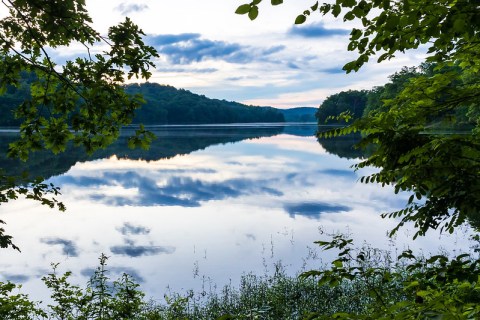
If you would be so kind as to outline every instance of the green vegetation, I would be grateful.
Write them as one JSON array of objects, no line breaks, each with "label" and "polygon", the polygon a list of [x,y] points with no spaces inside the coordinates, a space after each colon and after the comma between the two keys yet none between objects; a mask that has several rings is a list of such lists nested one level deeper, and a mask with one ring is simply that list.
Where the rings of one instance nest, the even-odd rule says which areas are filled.
[{"label": "green vegetation", "polygon": [[315,116],[316,108],[304,107],[299,107],[295,108],[285,109],[278,110],[283,113],[286,122],[315,122],[316,120]]},{"label": "green vegetation", "polygon": [[202,95],[195,94],[183,89],[176,89],[170,86],[164,86],[153,83],[146,83],[138,85],[127,85],[126,92],[130,94],[141,94],[144,98],[146,102],[135,114],[134,122],[145,124],[203,124],[226,123],[276,122],[284,122],[285,120],[281,112],[277,109],[269,107],[263,107],[247,106],[239,103],[222,100],[210,99]]},{"label": "green vegetation", "polygon": [[[151,73],[149,69],[154,66],[150,60],[158,55],[152,47],[145,45],[142,39],[144,33],[127,17],[123,23],[110,27],[105,37],[90,26],[91,22],[84,0],[54,1],[22,0],[8,0],[1,3],[7,11],[0,20],[0,93],[7,93],[5,103],[10,107],[6,113],[8,118],[14,109],[16,119],[9,123],[20,128],[20,138],[9,146],[8,155],[26,160],[31,152],[47,149],[57,153],[64,151],[70,141],[85,148],[90,153],[111,143],[119,136],[121,127],[131,122],[135,111],[143,101],[140,96],[126,94],[123,86],[126,78],[148,79]],[[46,205],[64,210],[63,204],[57,202],[54,197],[58,193],[57,189],[38,180],[33,181],[11,177],[0,167],[0,204],[16,199],[22,195]],[[85,49],[84,56],[59,64],[47,53],[47,48],[57,49],[73,43],[82,44]],[[129,145],[147,146],[152,136],[140,128],[129,141]],[[0,248],[15,247],[4,229],[0,227]],[[100,53],[93,49],[94,43],[103,43],[107,47]]]},{"label": "green vegetation", "polygon": [[[132,97],[142,95],[144,100],[141,108],[135,110],[132,121],[135,124],[153,125],[170,124],[204,124],[227,123],[274,122],[284,122],[285,118],[280,110],[269,107],[261,107],[247,106],[239,103],[222,100],[212,99],[200,95],[194,94],[189,91],[149,82],[141,84],[129,84],[124,87],[125,92]],[[19,127],[23,121],[15,116],[16,109],[22,102],[31,98],[30,87],[35,80],[35,75],[22,72],[18,87],[8,86],[7,91],[0,99],[0,112],[4,115],[0,120],[0,126],[12,126]],[[68,122],[71,126],[75,118],[70,116]]]},{"label": "green vegetation", "polygon": [[[480,23],[480,12],[475,1],[461,0],[427,1],[340,0],[333,3],[314,3],[296,18],[295,24],[303,24],[315,12],[340,18],[357,23],[350,33],[348,50],[358,52],[357,58],[342,67],[346,72],[357,71],[374,56],[378,55],[378,62],[393,58],[396,53],[427,46],[426,64],[417,69],[404,69],[391,77],[392,82],[382,87],[376,88],[369,94],[363,114],[353,114],[352,110],[343,110],[339,104],[340,114],[328,115],[340,120],[355,120],[339,128],[319,134],[320,138],[361,133],[359,148],[373,147],[372,152],[354,168],[376,167],[379,171],[361,179],[365,183],[376,183],[394,186],[395,192],[406,191],[411,195],[404,209],[383,215],[383,217],[396,218],[399,222],[392,234],[407,223],[416,227],[415,239],[433,229],[449,232],[468,221],[477,233],[480,228],[480,178],[480,125],[478,114],[480,103]],[[449,259],[441,254],[420,262],[408,251],[402,256],[411,260],[405,265],[407,273],[397,272],[394,267],[384,271],[373,265],[362,268],[362,263],[369,260],[366,254],[351,255],[349,240],[335,238],[332,242],[319,242],[323,247],[339,249],[341,253],[330,269],[314,271],[308,274],[334,286],[352,279],[370,281],[380,278],[385,285],[395,284],[404,276],[401,288],[405,294],[403,301],[395,302],[382,292],[372,290],[375,300],[364,315],[342,311],[333,316],[318,314],[311,318],[323,319],[479,319],[479,258],[467,254]],[[238,7],[236,14],[246,14],[252,21],[258,17],[261,0],[256,0]],[[272,0],[271,5],[280,5],[284,0]],[[445,128],[464,130],[446,132]],[[329,100],[334,100],[343,94],[337,94]]]},{"label": "green vegetation", "polygon": [[[407,191],[411,196],[404,209],[383,216],[401,219],[395,230],[410,222],[417,230],[415,237],[435,228],[450,232],[466,221],[479,221],[480,196],[479,84],[480,62],[480,12],[476,1],[460,0],[422,1],[340,0],[333,4],[314,4],[296,18],[296,23],[304,23],[313,12],[341,17],[346,21],[357,21],[362,29],[352,28],[348,50],[357,52],[359,57],[343,66],[347,72],[356,71],[378,53],[378,61],[392,58],[397,52],[428,46],[428,68],[418,71],[409,71],[392,78],[392,85],[377,89],[367,101],[371,106],[362,111],[363,115],[348,125],[322,134],[323,137],[361,132],[360,148],[375,145],[373,152],[355,168],[377,167],[380,171],[364,178],[361,182],[394,186],[396,192]],[[30,85],[32,97],[21,104],[16,113],[22,119],[20,140],[11,146],[10,155],[26,158],[31,151],[47,148],[57,152],[63,151],[70,140],[92,151],[109,143],[118,137],[120,125],[131,122],[135,109],[143,102],[139,97],[127,95],[123,90],[123,67],[127,68],[128,76],[148,77],[149,58],[155,55],[153,49],[143,45],[141,31],[128,20],[109,31],[111,49],[106,56],[97,55],[95,59],[79,59],[67,63],[59,74],[44,50],[45,46],[56,47],[78,41],[87,45],[104,39],[87,25],[89,19],[82,1],[44,1],[39,8],[37,0],[6,1],[10,16],[0,21],[2,40],[0,68],[2,89],[8,91],[8,85],[19,86],[18,78],[21,71],[35,72],[38,78]],[[331,241],[319,242],[325,249],[339,249],[339,255],[330,268],[311,271],[293,282],[311,278],[320,280],[318,286],[312,286],[306,299],[273,280],[254,288],[267,293],[246,297],[240,291],[253,286],[241,286],[239,295],[224,294],[199,308],[210,318],[217,316],[206,307],[213,304],[223,319],[287,318],[332,319],[478,319],[480,315],[480,260],[473,255],[464,254],[451,258],[441,255],[418,259],[408,250],[396,261],[383,264],[368,250],[353,250],[351,240],[336,235]],[[127,276],[109,287],[102,257],[101,265],[84,291],[66,282],[68,276],[48,275],[44,281],[53,291],[54,305],[42,310],[24,295],[12,293],[16,286],[9,283],[0,285],[2,317],[6,318],[109,319],[172,319],[196,317],[187,297],[168,299],[168,308],[145,305],[135,283]],[[3,176],[0,203],[16,198],[20,192],[54,207],[56,203],[44,198],[44,193],[56,191],[38,182],[30,188],[20,187]],[[464,121],[474,126],[466,132],[438,132],[438,122],[459,125]],[[237,12],[256,20],[261,0],[238,6]],[[142,145],[150,136],[141,128],[131,144]],[[12,246],[11,239],[0,230],[1,247]],[[313,303],[304,309],[289,309],[288,302],[301,303]],[[67,120],[72,121],[76,136],[68,131]],[[272,5],[282,4],[283,0],[271,0]],[[330,306],[324,298],[335,297]],[[315,296],[324,289],[326,296]],[[253,280],[246,284],[264,283]],[[343,120],[352,116],[345,112]],[[48,117],[41,112],[48,108]]]},{"label": "green vegetation", "polygon": [[[262,275],[249,274],[242,276],[239,287],[227,285],[218,290],[213,287],[196,292],[192,291],[181,293],[167,291],[163,301],[148,300],[135,279],[125,274],[113,282],[109,277],[107,259],[103,254],[100,258],[100,263],[84,288],[70,282],[71,273],[57,274],[57,265],[53,265],[53,271],[42,279],[51,293],[49,304],[33,301],[21,291],[21,287],[9,282],[0,284],[0,318],[5,319],[179,319],[333,319],[477,319],[480,315],[480,287],[478,281],[480,257],[466,254],[450,257],[441,254],[425,257],[417,257],[409,250],[402,252],[399,257],[394,257],[391,253],[368,246],[354,247],[353,242],[342,235],[332,235],[331,241],[316,242],[325,249],[337,249],[338,255],[331,267],[302,273],[299,277],[288,276],[280,262],[276,264],[274,273]],[[478,236],[472,244],[478,245]]]},{"label": "green vegetation", "polygon": [[[405,191],[413,193],[404,209],[383,215],[394,218],[402,218],[393,233],[406,223],[413,222],[417,230],[415,236],[424,235],[429,229],[438,229],[450,232],[466,221],[478,221],[480,202],[479,162],[480,150],[478,113],[480,93],[479,77],[480,61],[478,54],[480,47],[480,13],[476,2],[451,0],[433,2],[424,0],[415,2],[403,1],[398,2],[374,0],[341,0],[333,4],[316,2],[296,18],[295,23],[302,25],[313,12],[340,17],[345,21],[356,21],[362,28],[353,28],[350,34],[348,50],[357,52],[359,57],[342,67],[346,72],[357,71],[372,57],[379,53],[378,62],[393,58],[396,53],[416,48],[424,44],[428,46],[427,67],[410,79],[400,75],[399,80],[406,82],[398,87],[386,87],[378,93],[376,107],[361,118],[344,127],[320,135],[326,137],[360,132],[363,136],[358,146],[364,148],[375,144],[375,150],[363,161],[356,165],[357,169],[369,166],[379,168],[379,172],[363,178],[361,182],[394,185],[396,192]],[[462,120],[454,115],[467,115],[469,122],[475,122],[474,128],[462,133],[444,133],[430,130],[435,123],[455,123],[453,127],[460,125]],[[251,20],[258,18],[260,0],[239,6],[236,13],[247,14]],[[351,115],[343,113],[339,119],[349,119]],[[284,2],[271,0],[271,5],[278,5]]]},{"label": "green vegetation", "polygon": [[0,314],[1,319],[133,319],[236,319],[297,319],[315,310],[329,314],[333,314],[340,308],[355,312],[361,312],[365,307],[367,301],[365,284],[359,282],[348,284],[334,288],[327,286],[320,286],[313,280],[287,276],[281,265],[277,265],[276,272],[272,275],[257,276],[252,274],[244,275],[238,288],[228,285],[224,287],[218,292],[213,289],[206,289],[209,291],[178,293],[167,292],[163,302],[146,299],[135,280],[125,274],[119,279],[113,282],[109,279],[106,256],[101,256],[100,265],[93,274],[86,287],[82,288],[69,282],[70,272],[60,275],[54,271],[42,279],[51,292],[51,302],[46,306],[40,303],[31,301],[27,296],[18,291],[18,287],[11,283],[0,283],[0,299],[1,303]]},{"label": "green vegetation", "polygon": [[360,91],[354,90],[348,90],[350,91],[342,92],[329,96],[318,109],[315,115],[319,125],[344,123],[349,119],[336,118],[341,114],[347,115],[354,119],[360,118],[363,114],[366,107],[369,92],[365,90]]},{"label": "green vegetation", "polygon": [[480,267],[480,259],[478,255],[478,236],[472,237],[477,245],[472,254],[463,253],[453,257],[443,254],[439,254],[427,257],[416,257],[411,250],[405,250],[395,260],[387,255],[379,256],[374,249],[369,247],[355,248],[351,239],[347,239],[341,235],[334,235],[331,241],[318,241],[317,243],[326,250],[334,249],[338,251],[338,256],[332,263],[330,268],[310,271],[302,274],[302,277],[318,279],[318,285],[327,284],[335,288],[347,284],[361,282],[365,284],[365,309],[359,312],[352,312],[346,309],[341,309],[333,315],[317,312],[313,313],[308,319],[399,319],[477,319],[480,315],[480,285],[479,281]]},{"label": "green vegetation", "polygon": [[[412,195],[405,208],[385,215],[392,217],[403,217],[398,226],[393,232],[410,220],[418,227],[415,237],[424,234],[430,229],[440,228],[452,232],[454,228],[468,220],[474,227],[478,227],[478,209],[480,205],[477,193],[480,187],[478,181],[480,146],[478,139],[478,99],[476,95],[477,79],[457,65],[440,67],[439,65],[424,64],[418,68],[406,68],[390,77],[391,82],[365,93],[367,103],[363,115],[352,115],[355,121],[349,125],[320,135],[326,137],[361,132],[362,137],[357,146],[364,148],[371,146],[369,156],[355,168],[370,166],[381,168],[380,172],[361,179],[364,183],[375,182],[395,185],[395,192],[410,191]],[[324,107],[343,96],[351,96],[353,92],[345,92],[329,97],[318,110],[333,116],[335,112],[345,112],[344,107],[338,104],[329,109]],[[351,113],[351,108],[346,111]]]}]

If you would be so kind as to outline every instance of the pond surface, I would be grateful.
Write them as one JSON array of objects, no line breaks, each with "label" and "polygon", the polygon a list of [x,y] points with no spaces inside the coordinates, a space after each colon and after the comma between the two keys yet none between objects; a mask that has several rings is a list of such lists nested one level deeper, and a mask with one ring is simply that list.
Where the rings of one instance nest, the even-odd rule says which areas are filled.
[{"label": "pond surface", "polygon": [[[150,128],[158,137],[149,151],[127,149],[124,136],[116,144],[89,157],[79,150],[71,149],[65,154],[54,156],[46,152],[37,154],[25,165],[4,158],[0,159],[0,165],[14,175],[28,169],[32,175],[42,175],[61,189],[67,212],[61,213],[27,200],[19,200],[0,206],[0,218],[8,223],[6,229],[23,252],[0,250],[0,279],[23,283],[25,291],[42,300],[48,293],[39,279],[51,271],[50,263],[59,263],[58,272],[73,271],[72,281],[84,285],[96,266],[101,252],[109,256],[108,267],[114,280],[124,271],[134,276],[148,295],[160,299],[169,289],[179,291],[238,282],[241,274],[251,272],[262,274],[274,271],[276,262],[281,260],[287,271],[292,274],[330,262],[333,253],[318,251],[313,241],[328,238],[322,232],[350,232],[359,244],[364,240],[377,247],[389,248],[392,243],[385,234],[395,226],[395,221],[381,219],[379,215],[402,207],[408,198],[406,194],[394,195],[391,188],[360,184],[358,179],[369,171],[353,172],[351,165],[359,161],[360,152],[351,148],[354,138],[318,141],[313,135],[317,127],[305,125],[182,126]],[[440,246],[449,251],[469,247],[461,232],[449,237],[431,234],[414,242],[408,241],[414,233],[404,228],[394,240],[399,250],[408,247],[436,252]],[[5,130],[0,133],[2,151],[15,138],[16,133]]]}]

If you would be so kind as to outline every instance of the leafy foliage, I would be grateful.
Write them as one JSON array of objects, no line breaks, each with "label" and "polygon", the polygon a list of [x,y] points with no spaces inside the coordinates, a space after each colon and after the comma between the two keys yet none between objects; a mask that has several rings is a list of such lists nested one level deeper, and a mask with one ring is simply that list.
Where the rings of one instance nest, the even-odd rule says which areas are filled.
[{"label": "leafy foliage", "polygon": [[[342,286],[352,281],[363,281],[367,289],[369,301],[364,311],[357,313],[347,312],[343,310],[333,315],[326,315],[320,312],[313,312],[308,319],[476,319],[480,314],[480,287],[479,283],[480,259],[472,254],[462,254],[451,258],[442,254],[426,257],[416,257],[410,249],[402,252],[395,261],[387,255],[387,260],[381,263],[377,260],[379,256],[377,250],[368,246],[353,248],[353,241],[341,235],[335,235],[331,241],[318,241],[317,243],[326,250],[338,250],[338,256],[332,263],[331,268],[309,271],[302,274],[302,278],[317,278],[319,284],[328,284],[333,287]],[[477,242],[479,237],[474,237]]]},{"label": "leafy foliage", "polygon": [[33,302],[25,294],[15,294],[14,290],[20,291],[20,287],[8,282],[4,283],[0,282],[0,299],[5,307],[3,314],[0,306],[0,316],[9,315],[4,319],[113,319],[157,319],[162,320],[191,319],[300,319],[316,311],[328,315],[333,315],[339,310],[357,313],[364,311],[368,300],[363,298],[367,295],[364,284],[359,281],[335,287],[318,286],[316,280],[287,276],[281,263],[275,264],[275,272],[271,275],[261,275],[249,274],[242,276],[239,286],[227,285],[220,290],[203,288],[200,292],[189,291],[183,294],[172,292],[166,292],[163,302],[147,300],[135,280],[127,274],[112,282],[109,276],[106,257],[102,255],[98,266],[85,288],[70,283],[71,271],[61,275],[57,274],[57,264],[52,265],[54,271],[41,279],[50,291],[51,301],[46,307],[42,303]]},{"label": "leafy foliage", "polygon": [[[366,244],[356,248],[352,240],[338,233],[329,240],[316,242],[326,250],[335,250],[339,254],[329,267],[323,266],[318,270],[304,272],[298,277],[287,276],[281,262],[277,263],[271,275],[249,274],[242,276],[239,287],[228,285],[219,290],[203,288],[200,292],[189,291],[183,294],[167,291],[163,302],[147,300],[138,283],[126,273],[113,282],[109,276],[106,256],[102,255],[99,260],[99,264],[84,289],[70,282],[71,272],[57,275],[57,265],[52,265],[54,271],[42,278],[51,294],[51,301],[47,306],[31,300],[14,284],[0,282],[0,316],[4,319],[166,319],[365,319],[477,319],[480,313],[480,288],[479,283],[480,261],[478,250],[452,257],[442,254],[427,256],[415,256],[412,251],[406,250],[395,258],[390,251],[377,249]],[[478,249],[479,237],[473,240]]]},{"label": "leafy foliage", "polygon": [[[338,0],[334,3],[315,4],[297,17],[294,22],[301,25],[313,11],[338,17],[343,13],[343,21],[357,21],[359,26],[352,29],[347,50],[358,52],[357,58],[344,66],[345,72],[357,71],[373,57],[378,55],[377,62],[392,58],[398,53],[424,45],[428,47],[427,65],[423,65],[420,71],[405,69],[391,78],[393,84],[374,89],[368,100],[369,105],[363,116],[347,126],[320,134],[321,138],[361,132],[362,136],[359,146],[364,148],[375,144],[375,150],[363,161],[355,166],[357,169],[369,166],[378,167],[380,172],[362,178],[362,182],[395,185],[395,192],[408,191],[411,195],[405,208],[383,216],[401,219],[392,234],[407,222],[413,222],[417,230],[415,237],[437,228],[451,232],[465,221],[478,222],[480,213],[479,183],[479,169],[480,150],[478,110],[480,106],[479,68],[480,30],[480,12],[475,1],[461,0],[429,1]],[[408,250],[398,258],[410,262],[385,268],[369,264],[368,251],[360,250],[353,254],[352,241],[339,236],[330,241],[318,242],[326,249],[338,249],[340,254],[329,269],[304,273],[304,277],[319,277],[319,282],[336,286],[363,278],[370,290],[372,301],[364,313],[339,312],[333,316],[314,312],[309,319],[477,319],[480,314],[479,259],[467,254],[450,259],[442,254],[425,259],[417,258]],[[404,296],[399,302],[389,298],[388,289],[402,290]],[[457,130],[464,121],[475,125],[462,132]]]},{"label": "leafy foliage", "polygon": [[[325,99],[318,109],[315,115],[319,125],[334,123],[344,123],[351,118],[356,119],[360,118],[364,112],[366,106],[368,94],[366,90],[359,91],[355,90],[348,90],[330,96]],[[337,118],[337,116],[342,114],[349,115],[348,119]]]},{"label": "leafy foliage", "polygon": [[[2,2],[9,13],[0,20],[0,93],[7,93],[7,102],[17,106],[10,124],[20,126],[20,139],[10,144],[8,154],[26,161],[31,152],[46,149],[58,153],[64,151],[69,141],[82,146],[90,153],[111,143],[118,137],[122,126],[131,122],[135,111],[143,101],[139,95],[132,96],[125,93],[123,86],[126,74],[129,79],[133,77],[148,79],[150,75],[149,69],[154,66],[150,59],[158,55],[152,47],[146,46],[142,40],[143,32],[129,19],[109,29],[107,35],[102,35],[90,26],[91,20],[86,9],[84,0],[54,1],[32,0],[7,0]],[[63,205],[47,195],[57,195],[59,190],[36,181],[32,182],[2,174],[0,181],[0,202],[6,202],[22,195],[52,207],[56,205],[63,211]],[[57,49],[74,43],[81,43],[85,48],[85,55],[59,66],[48,53],[49,48]],[[0,231],[0,247],[13,246],[10,236],[5,235],[3,227]],[[100,52],[93,46],[97,43],[103,43],[105,51]],[[138,139],[148,140],[151,136],[141,133]]]},{"label": "leafy foliage", "polygon": [[[64,150],[67,142],[71,140],[91,151],[111,143],[118,136],[121,125],[130,123],[135,109],[139,107],[142,101],[139,96],[128,96],[123,89],[124,75],[146,78],[150,76],[149,68],[154,66],[150,60],[157,55],[153,48],[145,45],[142,40],[143,32],[129,19],[109,29],[107,36],[103,36],[89,26],[91,22],[82,0],[60,1],[24,1],[4,1],[9,11],[9,15],[0,21],[0,36],[2,41],[0,67],[2,71],[0,86],[5,90],[10,86],[18,87],[21,72],[29,72],[35,75],[35,79],[30,84],[30,98],[22,102],[14,114],[21,120],[21,139],[11,145],[10,154],[25,159],[31,151],[47,148],[57,153]],[[75,42],[83,44],[87,50],[87,57],[68,61],[62,66],[57,65],[47,52],[47,47],[54,48],[68,45]],[[97,42],[108,43],[108,49],[102,53],[92,54],[89,49]],[[71,129],[67,125],[67,120],[71,120]]]},{"label": "leafy foliage", "polygon": [[[358,146],[363,147],[375,145],[373,153],[364,161],[356,165],[357,169],[369,166],[381,168],[379,172],[363,178],[361,182],[372,183],[391,184],[395,186],[395,192],[406,191],[413,193],[404,209],[384,215],[392,218],[401,217],[400,223],[393,232],[406,223],[413,222],[417,229],[416,236],[425,234],[429,229],[439,228],[453,232],[454,228],[468,220],[472,222],[477,220],[480,203],[477,195],[480,187],[478,180],[480,149],[477,132],[477,121],[473,112],[479,107],[476,94],[478,85],[468,71],[457,68],[446,67],[442,69],[436,68],[434,72],[421,72],[412,77],[400,87],[399,94],[390,99],[383,100],[382,105],[347,127],[335,131],[333,135],[360,131],[364,135]],[[468,122],[475,127],[460,132],[458,116],[463,113]]]},{"label": "leafy foliage", "polygon": [[[27,176],[17,177],[3,174],[0,169],[0,204],[16,199],[20,196],[37,201],[44,205],[46,205],[51,208],[57,207],[60,211],[65,211],[65,207],[63,203],[60,202],[54,197],[60,194],[59,189],[51,184],[47,184],[43,183],[43,179],[39,178],[30,181]],[[0,248],[6,248],[11,247],[14,249],[21,251],[12,241],[12,236],[4,234],[5,230],[0,227]],[[0,225],[6,223],[2,220],[0,220]]]},{"label": "leafy foliage", "polygon": [[[359,57],[343,66],[346,72],[356,71],[374,55],[380,54],[378,62],[392,58],[398,52],[417,48],[421,45],[429,45],[427,63],[419,73],[407,69],[393,77],[397,87],[386,86],[373,94],[369,102],[377,106],[367,109],[365,116],[346,127],[322,134],[325,137],[361,132],[363,138],[359,145],[364,148],[373,144],[377,148],[366,160],[358,164],[356,168],[369,166],[378,167],[380,171],[361,180],[368,183],[394,184],[396,192],[409,191],[412,195],[405,208],[384,216],[401,218],[399,225],[393,232],[406,223],[412,221],[417,229],[416,236],[425,234],[429,229],[441,228],[450,232],[467,220],[478,221],[480,205],[479,190],[479,162],[480,150],[478,112],[480,101],[480,85],[479,81],[480,61],[478,54],[480,47],[480,14],[476,2],[451,0],[441,1],[419,1],[341,0],[333,4],[325,3],[321,5],[317,3],[297,18],[296,23],[303,23],[313,11],[338,17],[343,13],[343,21],[359,20],[362,29],[352,28],[348,50],[357,52]],[[446,132],[438,130],[446,123],[456,127],[465,120],[475,123],[475,127],[467,132]]]},{"label": "leafy foliage", "polygon": [[[303,24],[312,13],[317,12],[323,15],[330,14],[337,18],[343,13],[343,21],[358,21],[362,28],[353,28],[350,35],[349,51],[356,51],[359,55],[356,60],[348,63],[343,67],[347,72],[356,71],[374,55],[381,52],[378,62],[394,57],[396,53],[411,49],[415,49],[422,45],[429,45],[427,61],[438,63],[460,59],[462,68],[469,67],[478,72],[477,54],[479,43],[479,27],[480,14],[476,1],[460,0],[429,1],[431,0],[414,1],[350,0],[339,0],[334,3],[324,3],[320,5],[318,0],[295,19],[295,24]],[[263,0],[256,0],[248,4],[241,5],[235,13],[242,14],[248,13],[247,9],[257,8]],[[272,1],[272,5],[280,4],[284,1],[276,2]]]}]

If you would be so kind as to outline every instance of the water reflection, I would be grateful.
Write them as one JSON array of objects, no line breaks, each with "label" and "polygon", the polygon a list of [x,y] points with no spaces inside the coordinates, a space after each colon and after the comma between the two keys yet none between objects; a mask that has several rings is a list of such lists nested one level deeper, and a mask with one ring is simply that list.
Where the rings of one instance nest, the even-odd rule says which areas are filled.
[{"label": "water reflection", "polygon": [[128,234],[135,235],[145,235],[149,234],[151,230],[147,227],[146,226],[134,225],[128,222],[125,222],[122,227],[118,227],[117,230],[123,235],[130,235]]},{"label": "water reflection", "polygon": [[157,246],[149,245],[151,246],[139,245],[135,245],[135,241],[130,239],[126,239],[124,245],[118,245],[110,247],[110,251],[115,255],[122,255],[134,258],[144,256],[163,254],[172,254],[176,251],[174,247],[162,246]]},{"label": "water reflection", "polygon": [[[145,280],[139,273],[137,269],[126,267],[108,267],[108,276],[112,279],[118,279],[125,273],[131,276],[134,281],[141,284],[145,282]],[[95,273],[96,269],[94,268],[85,268],[80,271],[81,275],[87,278],[89,278]]]},{"label": "water reflection", "polygon": [[26,282],[32,278],[23,274],[14,274],[6,273],[2,276],[4,276],[5,280],[7,280],[17,284],[21,284]]},{"label": "water reflection", "polygon": [[368,154],[368,150],[365,150],[354,147],[360,141],[361,137],[360,133],[356,133],[354,134],[350,134],[346,136],[342,136],[333,138],[318,138],[318,141],[327,152],[342,158],[350,159],[365,158]]},{"label": "water reflection", "polygon": [[[170,158],[180,155],[185,155],[195,151],[204,149],[212,145],[232,143],[247,139],[252,139],[277,135],[283,132],[285,125],[271,125],[253,126],[255,125],[242,126],[242,130],[238,130],[236,126],[229,125],[223,126],[168,126],[148,127],[158,138],[152,142],[149,150],[127,148],[127,139],[133,134],[134,129],[124,129],[121,136],[116,142],[105,149],[99,150],[89,157],[82,149],[70,146],[66,152],[55,155],[49,151],[40,151],[32,154],[27,163],[6,157],[9,144],[19,138],[17,132],[5,131],[0,132],[0,168],[8,169],[8,174],[12,176],[20,176],[23,172],[28,171],[31,177],[42,177],[47,178],[67,172],[75,163],[107,158],[114,156],[119,158],[151,161]],[[311,126],[299,126],[305,128],[312,134],[313,130]]]},{"label": "water reflection", "polygon": [[318,219],[322,213],[349,212],[352,208],[343,205],[326,203],[324,202],[303,202],[305,203],[287,204],[285,205],[285,209],[293,219],[297,215],[304,216],[309,218]]},{"label": "water reflection", "polygon": [[61,246],[63,254],[70,257],[78,257],[79,253],[78,254],[78,249],[74,242],[70,240],[66,239],[58,238],[41,238],[40,242],[51,246],[55,246],[57,245]]},{"label": "water reflection", "polygon": [[[75,177],[71,176],[55,178],[51,180],[55,185],[69,186],[91,190],[97,190],[92,194],[88,195],[89,200],[101,202],[111,206],[170,206],[199,207],[203,201],[220,200],[255,193],[264,193],[281,196],[283,192],[267,186],[272,182],[266,180],[232,179],[215,182],[204,181],[197,179],[193,179],[188,176],[173,176],[165,178],[166,172],[159,172],[160,178],[156,179],[150,178],[157,173],[149,172],[148,177],[133,171],[125,172],[105,172],[96,177]],[[108,194],[108,187],[122,188],[131,192],[120,195]],[[197,169],[190,172],[185,170],[185,174],[190,175],[199,172]],[[201,172],[215,174],[215,170],[199,171]]]},{"label": "water reflection", "polygon": [[[179,128],[159,129],[161,138],[152,147],[152,152],[132,151],[115,146],[90,158],[74,152],[57,161],[46,155],[32,161],[46,165],[51,161],[51,167],[32,166],[33,171],[44,174],[63,191],[61,199],[67,206],[67,213],[58,213],[35,203],[20,200],[0,206],[0,219],[8,221],[8,230],[22,249],[22,254],[8,250],[0,250],[1,279],[19,279],[24,281],[24,287],[36,297],[44,298],[45,290],[39,278],[49,272],[50,262],[61,262],[58,272],[72,270],[76,283],[85,283],[85,277],[92,275],[101,252],[109,256],[108,266],[112,279],[126,271],[142,283],[142,288],[149,296],[162,297],[168,284],[174,290],[201,288],[209,276],[219,285],[237,281],[242,273],[251,271],[260,274],[271,264],[281,259],[291,272],[315,267],[331,258],[328,253],[319,255],[323,261],[313,260],[312,243],[322,238],[318,228],[329,231],[348,230],[360,241],[364,240],[381,247],[389,246],[384,233],[395,226],[395,221],[379,219],[379,214],[401,208],[409,198],[405,194],[394,197],[391,189],[357,183],[359,176],[366,172],[352,172],[351,165],[360,160],[339,157],[320,145],[313,135],[294,135],[306,130],[278,127],[264,128],[259,131],[253,128]],[[420,239],[411,244],[407,241],[411,235],[405,233],[398,236],[399,245],[435,249],[440,242],[437,235]],[[465,241],[458,237],[457,242],[448,239],[444,244],[446,249],[465,246]],[[335,151],[343,156],[351,154],[338,147]],[[345,141],[336,146],[348,146]],[[169,142],[173,148],[167,151]],[[312,134],[316,128],[309,127]]]}]

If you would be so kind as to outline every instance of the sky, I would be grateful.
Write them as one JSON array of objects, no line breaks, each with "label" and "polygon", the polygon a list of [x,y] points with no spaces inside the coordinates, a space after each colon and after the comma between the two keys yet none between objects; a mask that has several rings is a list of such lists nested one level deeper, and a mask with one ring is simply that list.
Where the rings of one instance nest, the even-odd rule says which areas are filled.
[{"label": "sky", "polygon": [[[94,28],[105,34],[108,27],[124,20],[127,15],[147,34],[145,41],[156,48],[161,56],[155,60],[156,68],[150,81],[185,89],[212,98],[241,102],[247,104],[285,108],[306,106],[318,107],[325,98],[342,90],[367,89],[386,83],[389,75],[400,70],[402,66],[414,66],[419,64],[425,56],[420,52],[410,52],[400,55],[396,59],[378,64],[373,60],[356,73],[345,74],[341,66],[355,58],[355,54],[347,51],[348,35],[354,24],[330,17],[323,17],[319,14],[313,14],[303,26],[294,26],[294,17],[313,4],[314,0],[286,0],[284,5],[274,7],[266,0],[260,4],[260,14],[256,21],[250,21],[248,17],[235,14],[236,8],[247,0],[177,0],[173,1],[159,0],[87,0],[87,7],[94,21]],[[58,54],[70,55],[76,53],[73,47]]]}]

